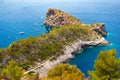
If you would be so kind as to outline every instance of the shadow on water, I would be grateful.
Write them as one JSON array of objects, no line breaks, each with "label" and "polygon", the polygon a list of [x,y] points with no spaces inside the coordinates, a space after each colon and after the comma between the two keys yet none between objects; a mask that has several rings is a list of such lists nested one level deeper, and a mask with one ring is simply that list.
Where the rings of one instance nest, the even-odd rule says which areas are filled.
[{"label": "shadow on water", "polygon": [[52,29],[53,27],[52,26],[48,26],[44,25],[47,32],[48,34]]}]

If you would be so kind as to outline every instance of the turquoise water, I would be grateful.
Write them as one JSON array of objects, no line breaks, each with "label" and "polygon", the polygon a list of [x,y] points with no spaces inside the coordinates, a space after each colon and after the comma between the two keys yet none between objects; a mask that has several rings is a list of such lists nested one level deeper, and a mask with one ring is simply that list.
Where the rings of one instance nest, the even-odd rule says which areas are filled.
[{"label": "turquoise water", "polygon": [[[74,16],[81,20],[82,22],[87,23],[101,22],[106,24],[106,28],[108,32],[108,36],[106,38],[108,41],[112,43],[110,46],[100,46],[92,48],[88,48],[84,49],[82,53],[76,55],[75,59],[71,60],[70,63],[71,64],[75,65],[79,68],[80,68],[83,73],[87,76],[87,71],[93,69],[94,60],[96,59],[98,54],[100,50],[115,49],[117,49],[117,57],[120,57],[120,1],[118,0],[74,0],[76,1],[70,0],[54,1],[46,0],[42,1],[38,0],[0,0],[0,46],[1,48],[5,48],[9,46],[11,42],[16,41],[20,39],[30,37],[39,36],[39,35],[47,32],[46,28],[43,26],[42,28],[41,26],[45,18],[45,14],[48,8],[57,8],[69,13]],[[21,35],[20,36],[19,32],[25,32],[25,34]]]}]

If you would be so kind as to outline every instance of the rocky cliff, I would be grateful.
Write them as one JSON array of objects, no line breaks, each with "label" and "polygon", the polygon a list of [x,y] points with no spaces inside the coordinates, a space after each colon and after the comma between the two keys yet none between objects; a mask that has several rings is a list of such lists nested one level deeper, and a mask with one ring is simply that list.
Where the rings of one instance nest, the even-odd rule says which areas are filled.
[{"label": "rocky cliff", "polygon": [[45,25],[48,26],[62,27],[64,25],[76,24],[80,24],[85,25],[91,28],[97,32],[97,33],[102,35],[103,36],[107,36],[107,32],[105,28],[105,24],[99,23],[91,24],[87,25],[89,24],[84,24],[78,19],[70,15],[69,14],[62,11],[58,9],[53,9],[49,8],[46,14],[46,18],[44,22]]},{"label": "rocky cliff", "polygon": [[49,8],[47,13],[46,14],[46,21],[45,19],[44,24],[48,26],[52,26],[61,27],[63,25],[76,24],[80,24],[81,22],[79,20],[72,16],[67,13],[65,13],[62,11],[58,9],[53,9]]},{"label": "rocky cliff", "polygon": [[107,32],[105,28],[105,24],[103,23],[96,23],[94,24],[89,24],[88,27],[89,27],[96,31],[97,33],[102,35],[103,36],[107,36]]}]

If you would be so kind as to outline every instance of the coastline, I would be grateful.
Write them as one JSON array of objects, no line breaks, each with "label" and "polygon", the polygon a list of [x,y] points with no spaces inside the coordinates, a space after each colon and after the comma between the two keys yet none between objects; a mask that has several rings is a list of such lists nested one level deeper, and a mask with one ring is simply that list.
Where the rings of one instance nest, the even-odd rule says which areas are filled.
[{"label": "coastline", "polygon": [[97,46],[101,44],[102,45],[108,45],[109,43],[110,42],[106,41],[103,37],[99,39],[94,41],[85,41],[77,40],[72,43],[69,45],[65,46],[64,51],[63,49],[64,54],[59,56],[56,60],[52,60],[52,61],[49,59],[43,63],[41,64],[40,64],[29,71],[28,71],[23,74],[26,74],[32,71],[36,73],[38,73],[40,78],[46,77],[48,71],[54,67],[55,66],[59,64],[66,63],[68,62],[75,57],[75,53],[78,52],[80,52],[84,49],[83,46],[87,46],[85,47],[90,46]]},{"label": "coastline", "polygon": [[[55,9],[50,9],[47,14],[46,23],[50,24],[52,27],[54,23],[59,29],[56,28],[56,29],[51,30],[49,34],[45,35],[44,34],[39,37],[34,38],[30,38],[22,40],[20,40],[11,44],[10,45],[7,49],[1,49],[1,53],[3,54],[6,53],[7,57],[3,58],[1,64],[5,64],[4,66],[6,65],[9,60],[13,59],[17,62],[23,67],[25,71],[24,74],[27,74],[33,72],[38,73],[40,78],[46,77],[48,71],[58,64],[66,63],[70,61],[71,59],[75,57],[75,55],[77,52],[81,52],[85,47],[91,46],[106,45],[110,43],[101,36],[106,36],[107,34],[107,30],[106,32],[104,24],[98,24],[100,23],[93,24],[89,24],[83,25],[79,20],[74,17],[67,14],[62,11]],[[75,23],[75,24],[70,23],[68,22],[70,21],[66,22],[68,18],[69,19],[76,22]],[[59,16],[56,14],[58,11],[58,14],[64,15],[63,17]],[[52,21],[53,18],[55,18],[56,19]],[[61,23],[65,23],[67,25],[65,25]],[[57,19],[56,17],[57,15]],[[54,22],[55,21],[57,22]],[[60,27],[62,28],[59,28]]]}]

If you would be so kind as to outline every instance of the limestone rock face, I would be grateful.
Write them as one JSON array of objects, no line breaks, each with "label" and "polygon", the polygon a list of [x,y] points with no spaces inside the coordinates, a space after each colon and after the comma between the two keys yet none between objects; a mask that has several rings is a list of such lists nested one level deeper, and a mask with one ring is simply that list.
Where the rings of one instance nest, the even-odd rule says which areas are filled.
[{"label": "limestone rock face", "polygon": [[105,24],[100,23],[90,24],[84,24],[81,22],[80,21],[80,20],[70,15],[69,14],[57,9],[53,9],[49,8],[46,14],[46,18],[44,22],[45,25],[47,26],[51,26],[60,27],[64,25],[77,24],[79,24],[90,27],[91,28],[97,32],[97,33],[102,35],[103,36],[107,36],[107,32],[105,28]]},{"label": "limestone rock face", "polygon": [[48,26],[52,26],[61,27],[63,25],[76,24],[80,24],[81,22],[79,20],[72,16],[68,14],[63,12],[63,11],[57,9],[53,9],[49,8],[47,13],[46,14],[46,21],[45,19],[44,24]]}]

